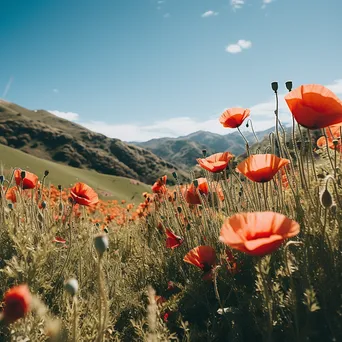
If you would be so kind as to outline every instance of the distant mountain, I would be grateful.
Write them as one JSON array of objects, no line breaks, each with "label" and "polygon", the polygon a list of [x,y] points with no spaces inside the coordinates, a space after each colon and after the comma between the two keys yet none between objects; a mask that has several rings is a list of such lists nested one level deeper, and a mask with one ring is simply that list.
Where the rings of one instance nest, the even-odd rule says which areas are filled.
[{"label": "distant mountain", "polygon": [[143,147],[128,144],[118,139],[112,139],[98,133],[93,132],[77,124],[58,117],[44,110],[29,110],[12,103],[0,100],[0,144],[10,146],[40,158],[50,160],[80,168],[92,169],[101,173],[132,178],[150,184],[164,174],[170,175],[169,180],[174,181],[170,174],[176,169],[180,178],[189,176],[187,174],[171,163],[162,159]]},{"label": "distant mountain", "polygon": [[[144,142],[132,142],[133,144],[147,149],[162,158],[177,165],[182,168],[188,168],[196,165],[196,158],[202,157],[202,150],[206,149],[208,155],[219,152],[229,151],[237,156],[242,154],[246,151],[245,142],[238,131],[224,135],[213,133],[206,131],[198,131],[185,136],[174,138],[164,138],[154,139]],[[274,131],[274,127],[273,127],[263,131],[256,132],[258,139],[261,140],[270,133]],[[247,131],[243,133],[252,147],[256,142],[253,133]]]}]

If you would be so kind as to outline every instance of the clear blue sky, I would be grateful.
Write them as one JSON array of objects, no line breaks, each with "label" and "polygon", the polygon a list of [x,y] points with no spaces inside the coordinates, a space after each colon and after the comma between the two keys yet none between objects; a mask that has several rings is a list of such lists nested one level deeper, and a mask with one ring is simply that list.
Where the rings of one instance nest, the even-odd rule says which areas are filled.
[{"label": "clear blue sky", "polygon": [[[333,84],[342,78],[342,0],[268,0],[263,6],[263,0],[110,0],[1,0],[0,21],[0,97],[32,109],[43,109],[77,113],[79,122],[89,127],[126,140],[139,140],[168,133],[167,128],[181,122],[180,133],[202,128],[201,123],[214,118],[225,108],[235,106],[252,107],[269,100],[272,96],[269,83],[275,79],[282,83],[291,78],[296,86],[305,83]],[[262,121],[261,113],[256,113],[256,121]],[[171,128],[169,135],[177,134]],[[124,135],[124,129],[131,132]]]}]

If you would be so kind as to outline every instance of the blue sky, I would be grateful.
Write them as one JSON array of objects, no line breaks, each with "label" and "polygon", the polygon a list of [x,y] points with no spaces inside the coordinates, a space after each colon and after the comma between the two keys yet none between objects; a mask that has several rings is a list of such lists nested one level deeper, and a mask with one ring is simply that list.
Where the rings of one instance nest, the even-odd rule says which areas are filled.
[{"label": "blue sky", "polygon": [[[342,0],[90,0],[1,0],[0,23],[1,50],[0,55],[0,97],[28,108],[52,110],[57,114],[78,122],[91,129],[125,140],[146,140],[154,137],[183,135],[201,129],[222,133],[231,132],[220,127],[218,117],[225,108],[236,106],[250,107],[255,128],[260,129],[272,126],[274,105],[270,83],[278,79],[281,93],[285,92],[283,84],[290,78],[296,86],[307,83],[317,83],[327,85],[338,94],[342,94],[342,71],[341,67],[342,45]],[[283,121],[289,120],[284,103],[282,103]]]}]

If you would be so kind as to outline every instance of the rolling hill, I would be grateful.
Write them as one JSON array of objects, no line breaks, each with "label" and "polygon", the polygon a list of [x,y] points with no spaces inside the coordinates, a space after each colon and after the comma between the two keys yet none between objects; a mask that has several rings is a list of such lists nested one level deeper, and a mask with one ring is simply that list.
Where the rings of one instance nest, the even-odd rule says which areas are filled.
[{"label": "rolling hill", "polygon": [[37,174],[41,179],[45,170],[49,170],[49,174],[45,182],[56,185],[61,184],[63,188],[68,187],[79,181],[84,182],[93,188],[98,193],[100,198],[105,199],[111,199],[124,200],[137,203],[141,201],[142,197],[141,195],[143,191],[151,192],[151,187],[141,182],[132,182],[132,180],[127,178],[102,174],[92,170],[80,169],[36,157],[18,150],[0,144],[0,174],[4,169],[6,178],[10,178],[10,169],[18,167]]},{"label": "rolling hill", "polygon": [[169,181],[173,181],[171,174],[175,169],[182,180],[187,174],[171,163],[161,159],[150,151],[138,146],[128,144],[118,139],[112,139],[98,133],[93,132],[77,124],[58,117],[44,110],[30,110],[8,102],[0,100],[0,144],[15,148],[40,158],[79,168],[94,170],[100,173],[131,178],[145,183],[151,184],[163,174],[169,175]]}]

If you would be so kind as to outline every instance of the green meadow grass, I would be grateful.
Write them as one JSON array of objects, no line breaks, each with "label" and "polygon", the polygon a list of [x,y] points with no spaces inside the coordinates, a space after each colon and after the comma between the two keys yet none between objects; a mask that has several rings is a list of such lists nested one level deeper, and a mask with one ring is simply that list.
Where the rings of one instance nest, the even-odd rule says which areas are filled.
[{"label": "green meadow grass", "polygon": [[72,186],[75,182],[84,182],[93,188],[99,195],[103,199],[110,199],[124,200],[136,203],[140,203],[142,199],[141,194],[146,191],[150,191],[151,187],[141,182],[137,185],[131,183],[130,179],[123,177],[101,174],[95,171],[75,168],[39,158],[0,144],[0,163],[8,175],[10,169],[17,167],[35,173],[41,178],[45,170],[49,170],[49,175],[47,179],[47,184],[49,183],[56,185],[61,184],[63,188]]}]

